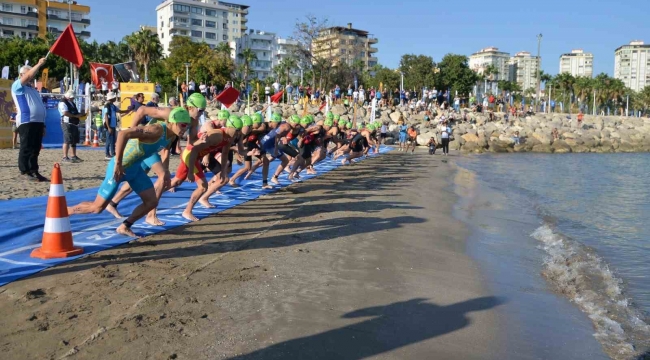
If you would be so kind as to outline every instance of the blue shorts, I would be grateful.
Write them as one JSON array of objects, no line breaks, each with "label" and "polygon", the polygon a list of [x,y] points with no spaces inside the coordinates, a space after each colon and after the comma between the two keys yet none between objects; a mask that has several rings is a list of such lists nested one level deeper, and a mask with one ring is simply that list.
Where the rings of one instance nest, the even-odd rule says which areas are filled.
[{"label": "blue shorts", "polygon": [[162,162],[160,155],[157,153],[155,153],[141,162],[141,168],[147,173],[150,171],[153,165],[159,162]]},{"label": "blue shorts", "polygon": [[406,142],[407,134],[405,133],[401,133],[400,131],[399,136],[399,141],[400,143],[404,143]]},{"label": "blue shorts", "polygon": [[98,195],[106,200],[110,200],[114,197],[118,190],[120,183],[126,181],[130,186],[134,192],[138,194],[153,187],[151,180],[142,168],[141,163],[136,163],[125,169],[125,174],[120,181],[114,181],[113,177],[114,175],[115,162],[113,157],[107,166],[105,178],[98,190]]},{"label": "blue shorts", "polygon": [[[270,138],[272,137],[265,136],[262,140],[261,145],[262,152],[272,156],[272,158],[275,151],[275,141],[276,141],[275,137]],[[276,158],[281,156],[282,152],[278,149]]]}]

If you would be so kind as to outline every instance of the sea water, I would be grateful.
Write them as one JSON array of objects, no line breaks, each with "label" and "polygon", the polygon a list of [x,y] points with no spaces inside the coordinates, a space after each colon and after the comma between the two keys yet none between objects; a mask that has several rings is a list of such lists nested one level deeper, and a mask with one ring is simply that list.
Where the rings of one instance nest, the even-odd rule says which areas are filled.
[{"label": "sea water", "polygon": [[[646,170],[650,168],[650,154],[500,154],[462,157],[455,161],[459,168],[456,192],[462,197],[456,212],[474,230],[469,249],[493,277],[491,283],[514,300],[511,309],[520,312],[521,329],[511,336],[537,338],[535,353],[548,355],[540,357],[589,358],[598,357],[590,343],[596,339],[606,354],[615,359],[634,359],[650,350],[650,180]],[[524,353],[531,349],[517,349]]]}]

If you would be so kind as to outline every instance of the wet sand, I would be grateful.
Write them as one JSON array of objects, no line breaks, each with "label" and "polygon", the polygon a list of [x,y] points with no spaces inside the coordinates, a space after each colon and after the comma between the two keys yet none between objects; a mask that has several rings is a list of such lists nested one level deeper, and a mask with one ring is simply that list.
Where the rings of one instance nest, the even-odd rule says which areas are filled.
[{"label": "wet sand", "polygon": [[160,359],[366,359],[503,359],[501,329],[506,325],[496,310],[508,303],[485,289],[479,268],[465,253],[468,230],[450,214],[457,197],[449,187],[454,175],[453,158],[429,157],[421,150],[415,155],[395,152],[334,171],[187,226],[59,266],[0,288],[1,350],[7,359],[65,358]]}]

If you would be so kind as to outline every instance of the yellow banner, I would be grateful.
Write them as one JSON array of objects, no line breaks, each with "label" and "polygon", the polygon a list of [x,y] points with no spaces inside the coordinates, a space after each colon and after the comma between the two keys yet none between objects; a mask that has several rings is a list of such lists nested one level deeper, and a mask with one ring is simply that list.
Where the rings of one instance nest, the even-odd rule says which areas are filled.
[{"label": "yellow banner", "polygon": [[42,86],[47,87],[47,83],[49,78],[49,70],[50,69],[46,68],[42,71],[41,83],[42,81]]},{"label": "yellow banner", "polygon": [[11,94],[11,87],[13,82],[10,80],[0,79],[0,148],[11,148],[12,144],[12,124],[9,120],[14,106]]},{"label": "yellow banner", "polygon": [[[131,104],[131,98],[135,96],[136,94],[141,93],[144,95],[144,104],[151,100],[151,96],[154,92],[155,86],[153,83],[120,83],[120,110],[126,110]],[[121,128],[125,129],[131,126],[132,116],[133,118],[133,113],[129,113],[121,116]]]},{"label": "yellow banner", "polygon": [[383,82],[380,82],[379,90],[382,91],[383,91]]}]

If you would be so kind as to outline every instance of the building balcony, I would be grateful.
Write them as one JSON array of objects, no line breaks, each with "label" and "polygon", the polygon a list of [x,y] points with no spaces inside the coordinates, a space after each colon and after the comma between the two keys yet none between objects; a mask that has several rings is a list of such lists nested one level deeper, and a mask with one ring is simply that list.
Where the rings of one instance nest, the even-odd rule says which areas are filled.
[{"label": "building balcony", "polygon": [[242,25],[241,28],[242,31],[244,31],[248,30],[248,27],[246,25]]},{"label": "building balcony", "polygon": [[189,23],[175,22],[176,21],[169,23],[169,27],[172,29],[177,28],[189,29]]},{"label": "building balcony", "polygon": [[[65,22],[69,22],[69,19],[67,15],[60,15],[62,16],[51,14],[47,14],[47,16],[46,16],[48,20],[56,20]],[[86,25],[90,25],[90,19],[78,18],[73,17],[71,22],[86,24]]]},{"label": "building balcony", "polygon": [[38,31],[39,29],[39,27],[35,25],[29,25],[25,26],[10,24],[4,24],[0,22],[0,27],[13,29],[22,30]]},{"label": "building balcony", "polygon": [[367,47],[367,52],[370,53],[374,53],[378,52],[378,49],[377,48],[369,47],[368,49]]},{"label": "building balcony", "polygon": [[374,44],[378,43],[378,39],[373,37],[369,37],[368,39],[368,43],[370,44]]},{"label": "building balcony", "polygon": [[[87,31],[83,31],[79,32],[75,31],[75,35],[78,37],[87,38],[91,36],[91,33]],[[63,32],[64,31],[54,27],[47,27],[46,30],[56,35],[57,35]]]},{"label": "building balcony", "polygon": [[248,20],[247,18],[241,18],[241,23],[245,23],[249,21]]},{"label": "building balcony", "polygon": [[368,57],[367,60],[369,62],[376,62],[378,61],[377,57]]},{"label": "building balcony", "polygon": [[0,9],[0,14],[3,14],[17,16],[30,17],[37,18],[38,16],[38,14],[37,13],[33,11],[28,11],[27,13],[23,13],[17,12],[19,13],[14,12],[2,11]]},{"label": "building balcony", "polygon": [[244,15],[248,15],[249,14],[249,10],[247,9],[245,9],[240,12]]}]

